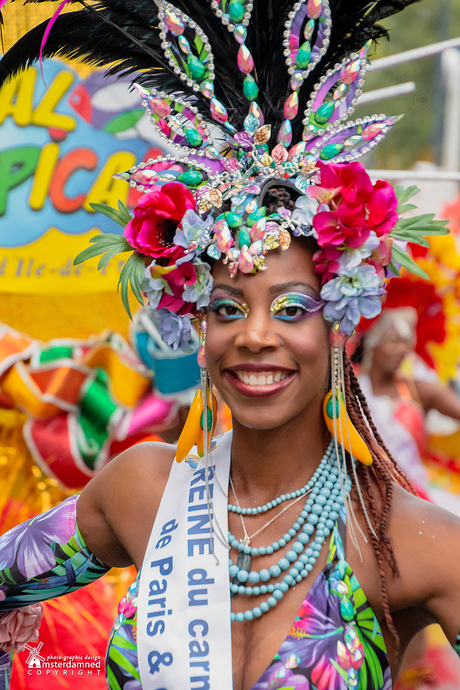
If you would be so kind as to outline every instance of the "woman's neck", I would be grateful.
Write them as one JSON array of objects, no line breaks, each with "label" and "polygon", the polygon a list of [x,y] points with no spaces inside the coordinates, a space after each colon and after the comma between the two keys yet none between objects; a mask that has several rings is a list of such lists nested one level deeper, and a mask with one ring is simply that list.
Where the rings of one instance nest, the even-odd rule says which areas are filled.
[{"label": "woman's neck", "polygon": [[272,429],[257,429],[244,427],[234,418],[233,427],[232,457],[231,474],[241,505],[254,506],[268,502],[280,494],[293,491],[306,484],[317,468],[329,442],[329,435],[323,419],[321,410],[316,409],[285,425]]}]

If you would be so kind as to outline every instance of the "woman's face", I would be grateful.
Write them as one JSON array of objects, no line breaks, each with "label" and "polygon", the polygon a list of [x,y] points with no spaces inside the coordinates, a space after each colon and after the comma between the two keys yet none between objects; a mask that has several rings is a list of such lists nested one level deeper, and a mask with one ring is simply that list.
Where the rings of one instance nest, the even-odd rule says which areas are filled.
[{"label": "woman's face", "polygon": [[384,342],[373,348],[371,364],[372,368],[377,369],[388,376],[392,376],[397,372],[403,361],[413,348],[413,343],[411,339],[404,338],[399,335],[394,328],[391,328]]},{"label": "woman's face", "polygon": [[299,241],[293,241],[288,251],[274,250],[266,255],[267,270],[246,276],[240,272],[232,279],[226,266],[219,262],[213,269],[214,284],[209,311],[206,340],[206,362],[211,378],[236,419],[245,427],[260,429],[277,428],[312,411],[313,404],[318,410],[327,390],[329,367],[329,329],[318,306],[320,282],[315,272],[310,252]]}]

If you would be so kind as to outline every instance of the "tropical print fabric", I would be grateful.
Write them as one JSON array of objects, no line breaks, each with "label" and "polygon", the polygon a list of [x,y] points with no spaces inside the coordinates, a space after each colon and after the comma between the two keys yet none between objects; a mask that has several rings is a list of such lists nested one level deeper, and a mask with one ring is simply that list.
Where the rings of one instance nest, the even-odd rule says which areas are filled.
[{"label": "tropical print fabric", "polygon": [[[345,512],[343,508],[330,542],[327,566],[317,578],[303,603],[287,637],[273,661],[251,690],[391,690],[391,676],[384,642],[379,624],[359,583],[345,559],[343,540],[345,533]],[[110,690],[142,690],[137,661],[136,625],[137,599],[140,573],[119,605],[118,615],[110,638],[106,660],[108,686]]]},{"label": "tropical print fabric", "polygon": [[90,552],[80,534],[76,522],[76,507],[78,496],[73,496],[54,508],[17,526],[0,537],[0,613],[72,592],[94,581],[111,569],[101,562]]}]

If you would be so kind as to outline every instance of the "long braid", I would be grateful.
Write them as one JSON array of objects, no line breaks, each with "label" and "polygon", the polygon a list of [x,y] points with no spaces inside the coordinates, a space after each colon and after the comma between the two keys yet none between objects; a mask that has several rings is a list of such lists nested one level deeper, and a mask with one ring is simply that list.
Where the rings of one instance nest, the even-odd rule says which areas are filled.
[{"label": "long braid", "polygon": [[[413,488],[404,473],[400,470],[377,430],[371,417],[368,405],[351,364],[345,354],[344,359],[344,380],[347,408],[352,422],[368,447],[373,460],[372,466],[365,466],[358,462],[357,471],[365,499],[370,512],[375,533],[368,528],[368,532],[378,564],[381,583],[382,604],[388,628],[394,636],[399,647],[399,640],[390,611],[386,584],[385,561],[389,564],[394,575],[400,575],[393,549],[387,531],[387,524],[391,508],[393,495],[393,482],[396,482],[413,493]],[[374,487],[377,487],[381,500],[377,502]]]}]

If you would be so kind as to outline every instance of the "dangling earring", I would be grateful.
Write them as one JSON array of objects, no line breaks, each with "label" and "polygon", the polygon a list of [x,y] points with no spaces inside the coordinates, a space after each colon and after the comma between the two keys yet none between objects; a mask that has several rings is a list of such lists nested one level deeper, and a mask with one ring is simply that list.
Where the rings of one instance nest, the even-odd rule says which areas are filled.
[{"label": "dangling earring", "polygon": [[[196,393],[191,405],[185,424],[178,440],[176,451],[176,461],[181,463],[196,444],[198,456],[203,457],[210,447],[217,420],[217,401],[212,390],[212,385],[206,369],[205,352],[206,324],[206,318],[201,318],[199,327],[200,343],[198,354],[198,362],[201,372],[201,388]],[[206,408],[204,402],[206,400]]]},{"label": "dangling earring", "polygon": [[371,465],[373,461],[368,448],[353,424],[347,412],[343,387],[343,351],[345,340],[345,336],[341,330],[339,325],[336,321],[331,330],[330,337],[332,346],[331,357],[331,380],[332,388],[326,396],[323,403],[323,412],[326,425],[332,436],[336,437],[339,444],[354,458],[366,465]]}]

